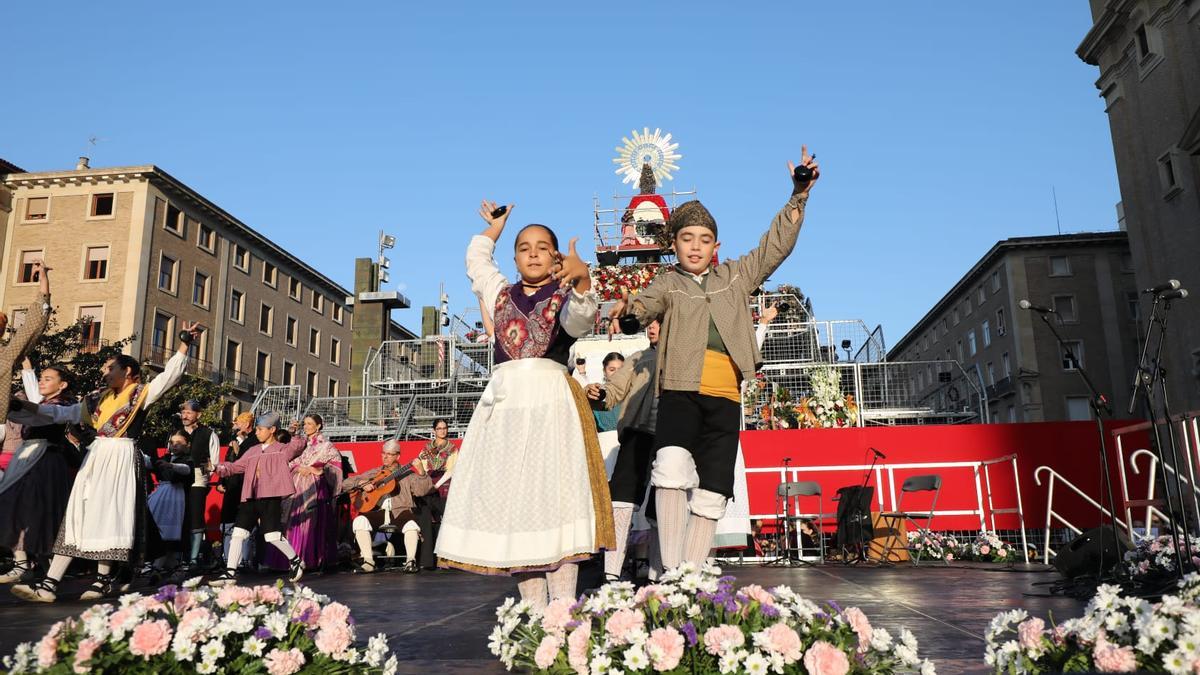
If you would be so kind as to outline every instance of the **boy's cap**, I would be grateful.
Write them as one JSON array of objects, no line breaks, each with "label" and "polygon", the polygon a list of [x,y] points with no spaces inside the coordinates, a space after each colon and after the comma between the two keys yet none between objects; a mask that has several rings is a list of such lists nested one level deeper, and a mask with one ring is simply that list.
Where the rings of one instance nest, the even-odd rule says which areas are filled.
[{"label": "boy's cap", "polygon": [[711,214],[699,200],[691,200],[679,205],[671,214],[670,223],[672,237],[677,236],[679,231],[685,227],[694,226],[704,227],[711,230],[715,238],[718,233],[717,224]]}]

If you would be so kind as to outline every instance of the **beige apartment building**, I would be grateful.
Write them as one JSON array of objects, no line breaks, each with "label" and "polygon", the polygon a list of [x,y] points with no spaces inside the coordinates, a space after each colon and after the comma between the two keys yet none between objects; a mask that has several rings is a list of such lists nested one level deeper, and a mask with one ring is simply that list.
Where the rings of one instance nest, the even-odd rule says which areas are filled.
[{"label": "beige apartment building", "polygon": [[[1109,232],[1011,238],[996,243],[889,352],[889,360],[906,361],[939,360],[958,361],[984,391],[990,422],[1027,422],[1090,419],[1089,394],[1082,378],[1036,312],[1020,309],[1020,300],[1056,310],[1050,317],[1099,389],[1108,397],[1118,418],[1127,418],[1128,393],[1139,354],[1139,297],[1126,233]],[[913,371],[909,392],[919,398],[946,394],[947,375],[933,365]],[[969,392],[950,392],[951,399]]]},{"label": "beige apartment building", "polygon": [[257,392],[269,384],[299,385],[304,397],[348,395],[351,357],[351,293],[155,165],[90,169],[83,158],[73,171],[7,172],[0,181],[0,241],[3,245],[0,306],[17,324],[37,291],[30,262],[43,257],[53,269],[53,302],[60,325],[90,316],[93,344],[136,336],[128,351],[150,365],[161,365],[175,348],[179,328],[184,321],[199,321],[206,329],[194,350],[191,373],[232,384],[236,397],[226,409],[227,416],[248,408]]}]

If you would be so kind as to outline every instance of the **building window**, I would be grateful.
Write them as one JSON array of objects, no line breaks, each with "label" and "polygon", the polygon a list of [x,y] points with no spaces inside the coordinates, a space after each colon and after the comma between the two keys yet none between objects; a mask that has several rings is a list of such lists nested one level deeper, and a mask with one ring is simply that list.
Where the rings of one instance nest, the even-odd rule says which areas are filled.
[{"label": "building window", "polygon": [[986,302],[986,293],[984,288],[981,284],[977,291],[977,302],[980,307]]},{"label": "building window", "polygon": [[327,392],[328,396],[336,398],[340,395],[339,384],[340,384],[337,380],[333,378],[329,378],[327,384]]},{"label": "building window", "polygon": [[959,310],[956,306],[952,313],[952,323],[955,327],[958,325],[960,320],[959,317]]},{"label": "building window", "polygon": [[1072,270],[1069,257],[1065,256],[1050,256],[1049,260],[1050,270],[1050,276],[1054,277],[1063,276],[1071,276]]},{"label": "building window", "polygon": [[224,366],[227,371],[235,373],[240,371],[240,359],[241,345],[237,342],[233,340],[227,340]]},{"label": "building window", "polygon": [[186,236],[186,228],[182,212],[172,204],[168,202],[166,206],[166,218],[164,224],[165,229],[181,236]]},{"label": "building window", "polygon": [[238,244],[234,244],[234,266],[242,272],[249,272],[250,262],[250,258],[249,251],[245,248]]},{"label": "building window", "polygon": [[320,340],[320,331],[315,328],[310,328],[310,336],[308,349],[310,353],[315,356],[319,356]]},{"label": "building window", "polygon": [[1003,309],[998,309],[996,313],[996,328],[998,336],[1004,336],[1006,333],[1006,328],[1005,313]]},{"label": "building window", "polygon": [[107,278],[107,268],[110,250],[108,246],[86,247],[84,276],[85,280],[102,280]]},{"label": "building window", "polygon": [[1171,197],[1180,190],[1178,179],[1178,174],[1174,161],[1174,148],[1159,156],[1157,160],[1158,164],[1160,183],[1164,199]]},{"label": "building window", "polygon": [[198,228],[198,234],[197,245],[201,248],[211,253],[215,251],[216,235],[215,231],[208,226],[201,223]]},{"label": "building window", "polygon": [[963,300],[964,316],[969,316],[972,312],[972,304],[970,299],[968,298]]},{"label": "building window", "polygon": [[259,350],[256,357],[255,377],[259,382],[265,384],[269,382],[270,370],[270,355]]},{"label": "building window", "polygon": [[1089,397],[1066,397],[1067,419],[1071,421],[1086,421],[1092,419],[1092,414]]},{"label": "building window", "polygon": [[995,368],[993,362],[987,362],[986,367],[987,374],[988,380],[988,385],[994,386],[996,381],[995,374]]},{"label": "building window", "polygon": [[277,268],[271,263],[264,261],[263,268],[262,280],[265,285],[275,288],[277,283]]},{"label": "building window", "polygon": [[111,217],[114,213],[114,193],[99,193],[91,196],[90,217]]},{"label": "building window", "polygon": [[1013,423],[1017,422],[1016,415],[1016,410],[1014,405],[1009,405],[1007,409],[1008,417],[1008,422]]},{"label": "building window", "polygon": [[306,391],[305,393],[308,398],[313,398],[318,394],[317,390],[318,374],[312,370],[308,370],[306,380]]},{"label": "building window", "polygon": [[983,339],[983,344],[984,348],[990,347],[991,343],[991,333],[989,321],[983,321],[981,330]]},{"label": "building window", "polygon": [[1052,305],[1062,322],[1067,323],[1078,323],[1078,318],[1076,308],[1076,304],[1074,296],[1068,295],[1061,295],[1052,297]]},{"label": "building window", "polygon": [[963,345],[962,340],[957,340],[957,349],[958,361],[961,362],[965,360]]},{"label": "building window", "polygon": [[1000,276],[998,271],[991,273],[990,282],[992,292],[998,292],[1000,288]]},{"label": "building window", "polygon": [[171,326],[173,318],[171,315],[156,311],[154,317],[151,343],[154,350],[160,350],[164,351],[169,348],[171,331]]},{"label": "building window", "polygon": [[324,297],[314,289],[311,301],[311,306],[313,310],[323,315],[324,303]]},{"label": "building window", "polygon": [[99,348],[104,317],[104,307],[100,305],[80,306],[76,317],[82,324],[82,334],[83,346],[85,350],[94,350]]},{"label": "building window", "polygon": [[289,297],[296,301],[300,301],[302,293],[302,286],[300,281],[294,277],[289,279]]},{"label": "building window", "polygon": [[34,264],[38,261],[42,260],[44,256],[44,251],[40,250],[29,250],[21,252],[21,262],[18,272],[18,278],[17,283],[27,284],[39,282],[40,278],[40,274],[34,270]]},{"label": "building window", "polygon": [[1011,367],[1009,353],[1005,351],[1002,355],[1002,367],[1005,378],[1011,377]]},{"label": "building window", "polygon": [[194,276],[193,295],[192,300],[193,304],[207,309],[209,302],[209,297],[210,277],[197,269]]},{"label": "building window", "polygon": [[339,324],[343,324],[343,313],[344,309],[341,305],[333,304],[332,307],[332,317],[333,321]]},{"label": "building window", "polygon": [[1136,291],[1130,291],[1126,293],[1127,309],[1130,320],[1134,322],[1140,322],[1141,317],[1140,306],[1140,294]]},{"label": "building window", "polygon": [[48,215],[49,197],[35,197],[26,199],[26,206],[25,221],[44,221],[48,219]]},{"label": "building window", "polygon": [[162,253],[160,260],[160,268],[158,280],[158,288],[173,295],[176,291],[176,275],[178,263],[175,259]]},{"label": "building window", "polygon": [[1061,360],[1062,367],[1064,371],[1071,371],[1076,369],[1074,364],[1070,356],[1073,352],[1075,358],[1081,367],[1085,366],[1084,344],[1080,340],[1071,340],[1069,341],[1064,341],[1064,347]]},{"label": "building window", "polygon": [[296,385],[296,369],[295,364],[284,360],[282,368],[282,385]]},{"label": "building window", "polygon": [[330,362],[335,365],[340,365],[340,340],[335,337],[331,337],[330,342]]},{"label": "building window", "polygon": [[287,344],[293,347],[296,346],[298,327],[298,323],[297,319],[291,316],[287,316],[285,328],[285,339]]},{"label": "building window", "polygon": [[273,308],[265,303],[262,303],[260,307],[260,312],[259,331],[268,336],[272,335],[273,321]]},{"label": "building window", "polygon": [[230,309],[229,318],[238,323],[244,323],[244,293],[237,289],[231,289],[230,300]]},{"label": "building window", "polygon": [[969,356],[975,356],[977,352],[977,348],[975,331],[973,329],[967,333],[967,337],[968,349]]}]

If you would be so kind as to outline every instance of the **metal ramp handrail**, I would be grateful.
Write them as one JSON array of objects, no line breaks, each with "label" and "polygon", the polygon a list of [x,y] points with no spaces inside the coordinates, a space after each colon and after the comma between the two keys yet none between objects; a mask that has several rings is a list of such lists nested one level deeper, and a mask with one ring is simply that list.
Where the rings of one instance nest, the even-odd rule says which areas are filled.
[{"label": "metal ramp handrail", "polygon": [[[1133,509],[1145,507],[1143,522],[1148,537],[1153,519],[1168,520],[1166,512],[1159,508],[1164,502],[1162,498],[1156,497],[1158,486],[1157,464],[1160,460],[1157,454],[1147,448],[1140,448],[1130,453],[1129,464],[1135,475],[1142,474],[1136,462],[1138,457],[1147,456],[1151,457],[1148,472],[1146,495],[1144,499],[1131,499],[1125,465],[1125,441],[1130,434],[1152,429],[1151,422],[1141,422],[1112,430],[1118,459],[1118,473],[1124,506],[1126,528],[1129,533],[1134,533]],[[1190,486],[1194,496],[1200,497],[1200,482],[1197,478],[1194,457],[1200,447],[1200,411],[1191,411],[1172,417],[1170,421],[1156,420],[1158,424],[1178,423],[1183,441],[1183,454],[1186,460],[1187,475],[1180,474],[1169,462],[1163,462],[1163,467],[1178,483]],[[1198,522],[1200,522],[1200,499],[1193,499],[1192,504]]]},{"label": "metal ramp handrail", "polygon": [[[989,515],[989,523],[991,531],[996,532],[995,515],[1016,514],[1018,518],[1024,561],[1029,562],[1028,547],[1020,485],[1020,479],[1018,470],[1017,455],[1015,453],[1008,456],[981,462],[983,468]],[[1016,496],[1016,507],[995,508],[991,486],[990,470],[993,465],[1007,462],[1011,463]]]},{"label": "metal ramp handrail", "polygon": [[1105,516],[1125,529],[1127,535],[1133,535],[1128,524],[1115,517],[1112,512],[1105,508],[1073,484],[1070,480],[1047,465],[1043,465],[1035,469],[1034,475],[1035,483],[1039,486],[1043,485],[1041,475],[1044,471],[1050,475],[1048,488],[1046,514],[1044,530],[1043,560],[1049,561],[1053,553],[1050,548],[1051,524],[1056,520],[1077,535],[1082,533],[1081,529],[1054,510],[1053,504],[1055,484],[1060,482],[1088,503],[1097,508],[1101,514],[1101,523]]}]

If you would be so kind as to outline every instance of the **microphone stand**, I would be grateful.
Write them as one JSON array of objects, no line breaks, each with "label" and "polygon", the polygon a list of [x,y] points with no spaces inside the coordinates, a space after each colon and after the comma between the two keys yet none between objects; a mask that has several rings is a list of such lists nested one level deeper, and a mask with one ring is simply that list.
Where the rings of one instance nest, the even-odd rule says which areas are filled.
[{"label": "microphone stand", "polygon": [[[1107,458],[1106,433],[1104,427],[1104,416],[1112,417],[1111,405],[1107,397],[1099,391],[1071,348],[1066,343],[1046,312],[1040,312],[1041,319],[1050,330],[1062,351],[1067,356],[1073,367],[1080,375],[1090,394],[1089,403],[1096,422],[1099,441],[1099,463],[1103,488],[1106,493],[1110,510],[1109,523],[1117,560],[1112,569],[1114,578],[1121,579],[1125,576],[1121,563],[1121,556],[1116,517],[1116,510]],[[1102,533],[1100,552],[1100,570],[1104,569],[1104,560],[1107,549],[1104,545]],[[1101,504],[1101,523],[1103,526],[1103,503]],[[1102,573],[1097,575],[1100,582],[1106,576]],[[1103,493],[1099,501],[1103,502]]]},{"label": "microphone stand", "polygon": [[[1166,370],[1162,365],[1162,351],[1166,337],[1166,320],[1165,313],[1170,307],[1170,300],[1164,303],[1160,314],[1159,307],[1160,295],[1155,295],[1148,321],[1143,350],[1131,393],[1130,410],[1135,407],[1139,384],[1144,385],[1143,403],[1153,434],[1154,445],[1159,467],[1159,477],[1166,492],[1167,521],[1174,539],[1175,575],[1177,580],[1183,578],[1185,561],[1190,563],[1193,556],[1190,539],[1191,527],[1182,490],[1182,483],[1180,479],[1177,443],[1171,419],[1166,383]],[[1162,399],[1163,419],[1167,427],[1171,462],[1175,472],[1178,495],[1173,495],[1166,470],[1165,453],[1152,399],[1156,385]],[[1158,325],[1158,339],[1152,361],[1146,360],[1155,324]],[[1176,524],[1176,497],[1178,497],[1178,514],[1182,524],[1182,533]],[[1178,541],[1181,533],[1183,542]]]}]

